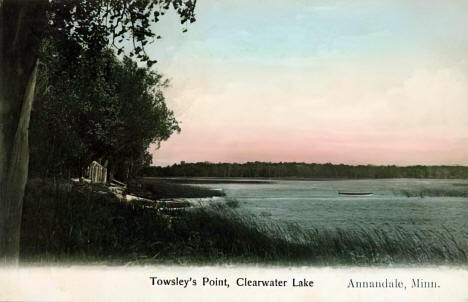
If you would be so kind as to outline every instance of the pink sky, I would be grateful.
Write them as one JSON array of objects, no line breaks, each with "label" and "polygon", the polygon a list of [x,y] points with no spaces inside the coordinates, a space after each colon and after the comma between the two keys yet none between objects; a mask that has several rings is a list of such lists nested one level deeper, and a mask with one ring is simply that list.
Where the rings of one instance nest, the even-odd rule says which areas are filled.
[{"label": "pink sky", "polygon": [[411,1],[370,1],[366,0],[314,2],[275,0],[266,8],[258,0],[247,5],[232,1],[202,1],[198,8],[198,20],[182,35],[179,25],[172,21],[160,23],[162,31],[167,33],[150,54],[158,58],[158,70],[171,80],[172,86],[165,92],[168,105],[181,123],[182,133],[174,135],[157,150],[152,149],[155,165],[166,165],[184,161],[236,162],[257,161],[272,161],[325,162],[355,164],[468,164],[468,38],[463,29],[468,27],[468,3],[463,1],[426,1],[423,7]]},{"label": "pink sky", "polygon": [[234,135],[225,135],[224,131],[210,130],[201,132],[196,130],[192,133],[190,128],[186,133],[174,136],[169,142],[163,144],[162,148],[156,152],[159,164],[165,165],[180,161],[193,162],[207,161],[214,162],[244,162],[251,161],[292,162],[302,162],[362,164],[395,164],[400,165],[423,164],[459,164],[466,163],[468,140],[457,140],[444,137],[408,137],[403,135],[391,137],[367,136],[348,136],[332,135],[328,136],[316,135],[300,132],[289,133],[276,130],[275,135],[258,132],[239,132]]}]

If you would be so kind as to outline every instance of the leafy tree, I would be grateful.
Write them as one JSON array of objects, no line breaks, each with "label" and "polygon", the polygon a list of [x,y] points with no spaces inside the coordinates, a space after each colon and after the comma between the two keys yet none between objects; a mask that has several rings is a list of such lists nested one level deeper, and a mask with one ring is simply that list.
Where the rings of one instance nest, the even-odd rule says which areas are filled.
[{"label": "leafy tree", "polygon": [[[127,169],[127,173],[134,175],[142,166],[147,164],[150,157],[146,151],[150,144],[156,143],[158,146],[161,141],[167,140],[174,131],[180,131],[178,124],[174,117],[172,112],[166,106],[163,90],[168,84],[168,80],[163,80],[161,75],[144,68],[139,68],[135,62],[128,58],[125,58],[122,64],[119,64],[119,72],[116,90],[119,103],[119,119],[123,126],[110,135],[117,138],[117,144],[107,149],[103,156],[111,163],[110,168],[111,173],[117,173],[119,169]],[[121,173],[121,177],[125,178],[128,176]]]},{"label": "leafy tree", "polygon": [[28,132],[30,115],[36,84],[40,43],[46,36],[54,40],[62,39],[73,42],[67,50],[72,56],[76,45],[92,54],[98,53],[110,44],[114,45],[119,52],[123,51],[122,41],[129,40],[133,43],[133,50],[128,54],[150,65],[155,64],[144,52],[146,44],[159,37],[151,29],[151,24],[159,21],[160,17],[172,6],[178,14],[183,24],[195,21],[194,12],[196,0],[0,0],[0,181],[0,263],[17,263],[19,248],[19,240],[22,202],[28,171]]},{"label": "leafy tree", "polygon": [[[92,160],[99,160],[103,163],[108,163],[108,169],[111,175],[119,174],[119,178],[127,178],[129,173],[133,175],[143,166],[151,163],[151,157],[146,151],[150,144],[166,140],[175,131],[180,130],[172,112],[166,106],[162,90],[167,87],[168,81],[162,79],[161,75],[146,68],[138,67],[137,63],[128,57],[124,57],[123,61],[118,60],[112,51],[106,50],[99,54],[91,57],[85,52],[72,61],[60,52],[60,44],[53,41],[46,41],[43,46],[43,55],[39,69],[38,87],[31,117],[31,154],[30,173],[37,174],[43,177],[60,175],[65,176],[82,176],[83,172]],[[73,68],[63,68],[64,63]]]}]

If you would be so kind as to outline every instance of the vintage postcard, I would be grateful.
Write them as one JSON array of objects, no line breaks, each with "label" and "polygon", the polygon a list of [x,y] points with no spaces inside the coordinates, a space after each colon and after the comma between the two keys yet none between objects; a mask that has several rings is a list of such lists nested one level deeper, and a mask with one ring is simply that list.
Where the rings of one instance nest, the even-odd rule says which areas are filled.
[{"label": "vintage postcard", "polygon": [[468,34],[468,1],[355,0],[0,0],[0,301],[340,301],[468,301]]}]

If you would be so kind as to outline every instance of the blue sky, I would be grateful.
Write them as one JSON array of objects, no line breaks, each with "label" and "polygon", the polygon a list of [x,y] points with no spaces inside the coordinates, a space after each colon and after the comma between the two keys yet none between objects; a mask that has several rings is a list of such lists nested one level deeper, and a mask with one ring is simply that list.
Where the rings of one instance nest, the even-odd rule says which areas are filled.
[{"label": "blue sky", "polygon": [[148,49],[151,56],[158,59],[157,69],[171,79],[172,86],[166,93],[169,105],[182,123],[182,132],[161,145],[160,150],[154,150],[154,163],[165,165],[180,161],[247,161],[251,160],[399,164],[468,164],[468,60],[468,36],[464,33],[468,25],[468,1],[285,1],[226,1],[202,0],[197,3],[197,20],[185,34],[172,13],[154,27],[164,38]]}]

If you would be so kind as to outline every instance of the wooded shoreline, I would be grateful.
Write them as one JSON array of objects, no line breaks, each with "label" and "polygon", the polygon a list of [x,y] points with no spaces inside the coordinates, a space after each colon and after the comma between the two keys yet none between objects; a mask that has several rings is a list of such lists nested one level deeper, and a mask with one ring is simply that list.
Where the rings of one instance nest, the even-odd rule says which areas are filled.
[{"label": "wooded shoreline", "polygon": [[327,164],[309,163],[285,162],[276,163],[266,162],[226,163],[213,163],[207,162],[189,163],[181,162],[181,163],[165,167],[155,166],[145,167],[140,173],[141,176],[150,177],[209,177],[226,178],[224,177],[289,179],[304,180],[311,179],[315,180],[342,179],[408,178],[453,179],[468,179],[468,167],[459,165],[450,166],[448,165],[428,166],[420,165],[406,166],[384,165],[379,166],[375,165],[350,165],[325,163]]}]

